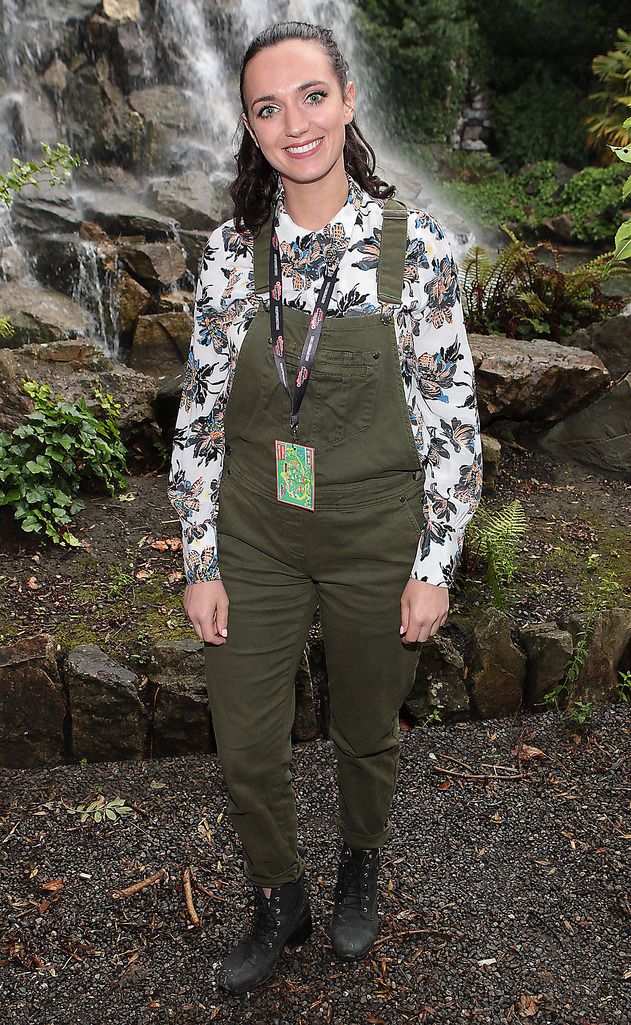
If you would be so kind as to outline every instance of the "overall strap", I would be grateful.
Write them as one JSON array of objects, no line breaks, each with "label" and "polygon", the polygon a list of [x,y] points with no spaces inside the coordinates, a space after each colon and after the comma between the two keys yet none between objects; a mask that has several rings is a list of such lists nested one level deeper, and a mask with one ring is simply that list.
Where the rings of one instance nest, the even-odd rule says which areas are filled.
[{"label": "overall strap", "polygon": [[378,297],[379,301],[397,305],[401,305],[402,299],[403,278],[407,243],[407,233],[408,211],[407,206],[400,201],[391,198],[384,204],[381,242],[377,281]]},{"label": "overall strap", "polygon": [[269,252],[272,232],[273,220],[273,211],[268,220],[260,229],[254,240],[254,259],[255,293],[259,295],[269,292]]}]

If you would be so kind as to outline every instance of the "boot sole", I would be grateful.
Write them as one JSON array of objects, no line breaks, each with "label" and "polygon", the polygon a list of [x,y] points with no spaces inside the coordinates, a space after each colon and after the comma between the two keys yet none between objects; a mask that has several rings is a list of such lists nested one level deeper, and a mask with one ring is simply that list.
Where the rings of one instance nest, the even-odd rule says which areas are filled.
[{"label": "boot sole", "polygon": [[292,947],[296,947],[307,940],[311,935],[313,931],[313,924],[310,910],[308,915],[296,928],[290,935],[280,950],[276,959],[270,967],[267,973],[254,983],[248,986],[240,987],[231,987],[218,980],[218,987],[228,993],[235,995],[242,995],[257,988],[270,979],[277,967],[286,946]]}]

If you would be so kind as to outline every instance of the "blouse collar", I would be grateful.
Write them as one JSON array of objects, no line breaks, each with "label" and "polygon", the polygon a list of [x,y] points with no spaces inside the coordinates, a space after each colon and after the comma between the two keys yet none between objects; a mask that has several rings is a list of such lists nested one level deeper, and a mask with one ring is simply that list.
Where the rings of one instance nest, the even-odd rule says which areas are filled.
[{"label": "blouse collar", "polygon": [[277,194],[277,202],[275,224],[279,242],[295,242],[298,238],[304,239],[305,235],[312,236],[314,241],[333,240],[339,245],[343,238],[349,239],[357,218],[363,199],[363,190],[347,171],[348,193],[345,203],[328,224],[318,231],[306,229],[295,223],[290,216],[285,207],[285,192],[282,180],[279,176],[279,188]]}]

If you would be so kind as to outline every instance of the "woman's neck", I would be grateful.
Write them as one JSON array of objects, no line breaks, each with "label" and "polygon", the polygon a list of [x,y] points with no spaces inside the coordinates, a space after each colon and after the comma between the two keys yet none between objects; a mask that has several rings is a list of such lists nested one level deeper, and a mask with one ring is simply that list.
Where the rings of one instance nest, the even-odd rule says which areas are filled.
[{"label": "woman's neck", "polygon": [[348,196],[348,181],[342,160],[341,160],[322,178],[312,182],[300,183],[281,176],[285,193],[284,206],[291,219],[298,225],[312,231],[321,230],[343,206]]}]

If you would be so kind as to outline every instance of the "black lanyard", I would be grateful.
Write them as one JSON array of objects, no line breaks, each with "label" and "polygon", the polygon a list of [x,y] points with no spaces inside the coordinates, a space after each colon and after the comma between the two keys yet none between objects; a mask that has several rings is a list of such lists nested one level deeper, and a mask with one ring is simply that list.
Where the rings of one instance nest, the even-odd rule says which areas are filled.
[{"label": "black lanyard", "polygon": [[295,385],[292,394],[289,389],[284,353],[282,300],[282,271],[278,238],[275,229],[271,235],[269,276],[270,294],[270,323],[274,357],[279,379],[291,398],[290,424],[293,442],[297,441],[299,410],[305,395],[321,335],[324,321],[334,289],[341,255],[338,256],[334,265],[327,265],[322,285],[319,291],[303,347]]}]

